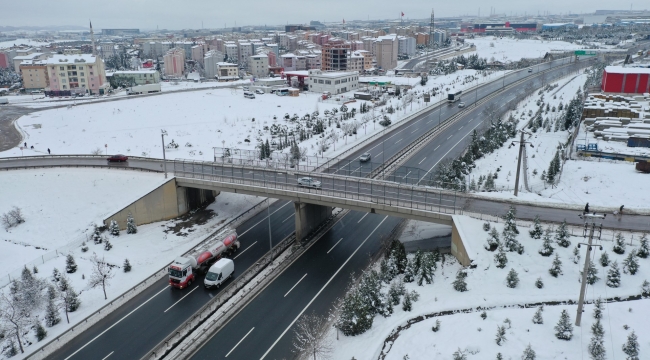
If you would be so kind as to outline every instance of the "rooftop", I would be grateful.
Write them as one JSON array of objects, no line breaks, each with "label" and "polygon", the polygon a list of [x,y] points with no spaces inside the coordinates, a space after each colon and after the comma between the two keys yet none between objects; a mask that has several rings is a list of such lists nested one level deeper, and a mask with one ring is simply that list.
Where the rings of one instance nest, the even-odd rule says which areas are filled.
[{"label": "rooftop", "polygon": [[96,56],[89,54],[84,54],[62,55],[57,55],[52,56],[47,59],[47,64],[64,64],[89,63],[96,63]]},{"label": "rooftop", "polygon": [[650,68],[633,67],[613,66],[608,66],[604,68],[607,73],[629,74],[650,74]]}]

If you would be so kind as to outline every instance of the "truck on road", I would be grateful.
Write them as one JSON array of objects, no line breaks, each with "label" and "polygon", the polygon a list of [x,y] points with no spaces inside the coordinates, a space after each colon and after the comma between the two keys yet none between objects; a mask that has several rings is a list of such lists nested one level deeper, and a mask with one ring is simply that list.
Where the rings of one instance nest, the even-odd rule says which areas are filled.
[{"label": "truck on road", "polygon": [[454,93],[448,93],[448,104],[451,104],[455,102],[460,100],[461,97],[460,96],[462,92],[463,91],[458,91]]},{"label": "truck on road", "polygon": [[229,256],[233,253],[240,247],[240,243],[237,239],[237,233],[233,231],[227,233],[225,237],[215,243],[210,245],[207,250],[199,250],[194,253],[183,256],[177,257],[168,269],[169,277],[169,285],[176,288],[182,289],[190,286],[196,279],[199,274],[203,274],[219,259]]},{"label": "truck on road", "polygon": [[161,86],[158,82],[157,84],[153,84],[139,85],[129,87],[126,89],[127,95],[145,94],[150,93],[160,92],[161,90]]}]

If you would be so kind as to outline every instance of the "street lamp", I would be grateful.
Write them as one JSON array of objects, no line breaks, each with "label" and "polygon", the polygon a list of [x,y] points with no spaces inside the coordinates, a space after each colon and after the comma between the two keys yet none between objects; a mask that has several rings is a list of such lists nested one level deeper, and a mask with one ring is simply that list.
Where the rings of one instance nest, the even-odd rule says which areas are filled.
[{"label": "street lamp", "polygon": [[269,236],[269,240],[270,250],[273,248],[272,241],[271,225],[270,220],[270,198],[267,197],[267,216],[268,222]]},{"label": "street lamp", "polygon": [[166,130],[161,130],[162,147],[163,151],[163,159],[164,175],[166,179],[167,177],[166,160],[165,147],[164,140],[164,136],[168,134],[167,133]]}]

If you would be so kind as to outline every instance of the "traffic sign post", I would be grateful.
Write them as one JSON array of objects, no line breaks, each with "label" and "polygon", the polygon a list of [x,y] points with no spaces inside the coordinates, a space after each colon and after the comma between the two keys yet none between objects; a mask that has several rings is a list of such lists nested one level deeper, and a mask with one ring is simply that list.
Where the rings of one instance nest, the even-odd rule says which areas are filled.
[{"label": "traffic sign post", "polygon": [[107,156],[107,144],[105,144],[105,150]]}]

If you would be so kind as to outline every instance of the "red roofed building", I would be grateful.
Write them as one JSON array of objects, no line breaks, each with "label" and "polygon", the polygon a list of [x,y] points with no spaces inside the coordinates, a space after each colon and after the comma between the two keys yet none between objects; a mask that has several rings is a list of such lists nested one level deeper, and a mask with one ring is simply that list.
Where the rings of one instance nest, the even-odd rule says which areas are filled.
[{"label": "red roofed building", "polygon": [[613,93],[636,94],[650,93],[650,68],[623,67],[621,66],[607,66],[604,70],[602,79],[601,88],[603,92]]}]

